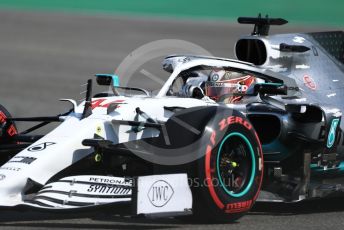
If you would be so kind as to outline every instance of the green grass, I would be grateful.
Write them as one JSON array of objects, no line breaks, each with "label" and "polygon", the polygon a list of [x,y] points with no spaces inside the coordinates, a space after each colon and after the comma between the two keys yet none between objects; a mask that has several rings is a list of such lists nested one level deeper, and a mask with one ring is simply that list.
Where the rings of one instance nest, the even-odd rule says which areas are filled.
[{"label": "green grass", "polygon": [[311,24],[340,26],[344,25],[344,0],[330,0],[326,1],[322,0],[290,0],[286,1],[272,0],[175,0],[171,1],[163,0],[0,0],[0,9],[40,10],[73,12],[101,13],[140,16],[152,16],[180,18],[209,19],[230,21],[234,20],[239,16],[256,16],[259,11],[264,14],[268,14],[272,17],[282,17],[294,24]]}]

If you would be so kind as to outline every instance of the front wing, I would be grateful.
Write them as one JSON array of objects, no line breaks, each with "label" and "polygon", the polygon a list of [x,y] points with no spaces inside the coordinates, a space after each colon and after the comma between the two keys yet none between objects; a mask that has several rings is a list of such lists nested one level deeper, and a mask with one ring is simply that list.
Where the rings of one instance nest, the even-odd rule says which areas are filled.
[{"label": "front wing", "polygon": [[63,178],[55,182],[49,183],[43,187],[40,191],[34,194],[29,194],[25,196],[23,202],[18,206],[27,206],[47,210],[59,210],[86,209],[111,205],[114,213],[122,213],[123,204],[131,212],[127,214],[138,215],[138,214],[163,216],[184,215],[191,214],[192,206],[192,195],[186,174],[165,174],[163,175],[157,175],[145,176],[134,178],[114,177],[110,176],[90,175],[72,176]]}]

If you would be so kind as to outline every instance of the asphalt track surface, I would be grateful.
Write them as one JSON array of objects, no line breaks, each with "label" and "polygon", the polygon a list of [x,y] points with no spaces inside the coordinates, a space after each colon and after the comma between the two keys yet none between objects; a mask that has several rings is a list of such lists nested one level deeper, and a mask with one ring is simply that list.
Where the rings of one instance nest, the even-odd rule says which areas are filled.
[{"label": "asphalt track surface", "polygon": [[[0,101],[13,114],[17,116],[53,115],[64,111],[68,108],[56,99],[61,98],[80,98],[81,85],[95,73],[111,73],[132,50],[152,41],[162,39],[182,39],[199,45],[216,56],[233,57],[233,46],[238,37],[251,31],[252,27],[220,22],[171,21],[152,19],[137,19],[121,17],[76,15],[51,13],[15,12],[0,11]],[[115,216],[107,211],[62,214],[42,213],[30,211],[21,212],[0,210],[0,229],[65,229],[72,228],[95,229],[173,229],[186,228],[209,229],[305,229],[343,229],[344,223],[344,200],[338,198],[292,204],[259,204],[247,215],[234,224],[212,224],[193,222],[189,222],[173,219],[161,219],[155,220]],[[272,32],[293,32],[327,30],[339,28],[303,28],[290,25],[283,28],[272,29]],[[132,83],[137,85],[146,86],[157,84],[142,76],[138,76]],[[156,68],[160,69],[159,61],[154,60],[145,68],[157,75]],[[18,125],[22,130],[27,125]]]}]

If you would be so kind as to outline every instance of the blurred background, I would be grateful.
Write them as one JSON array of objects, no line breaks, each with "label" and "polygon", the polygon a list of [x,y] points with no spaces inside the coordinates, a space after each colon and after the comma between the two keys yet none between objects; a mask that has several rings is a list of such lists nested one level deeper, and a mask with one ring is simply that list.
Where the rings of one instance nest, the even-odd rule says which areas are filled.
[{"label": "blurred background", "polygon": [[167,18],[213,20],[235,21],[238,16],[245,15],[255,15],[259,12],[286,18],[295,23],[309,24],[314,23],[325,25],[343,25],[343,16],[342,12],[344,4],[342,0],[330,0],[326,1],[320,0],[305,0],[301,1],[297,0],[282,1],[278,0],[266,0],[262,1],[248,0],[234,1],[236,0],[214,0],[210,1],[204,0],[176,0],[172,1],[156,0],[48,0],[1,0],[0,5],[2,9],[15,9],[57,12],[84,13],[135,16],[162,17]]},{"label": "blurred background", "polygon": [[[325,30],[342,30],[344,23],[344,1],[340,0],[287,1],[269,0],[261,1],[233,0],[214,0],[210,1],[194,0],[177,0],[171,1],[155,0],[16,0],[0,0],[0,103],[16,116],[54,115],[63,112],[68,108],[62,102],[58,102],[58,98],[68,98],[81,99],[79,92],[83,91],[82,85],[96,73],[113,73],[124,58],[137,48],[149,42],[161,39],[178,39],[187,41],[200,46],[215,56],[234,58],[233,47],[239,36],[252,32],[252,27],[247,25],[238,25],[235,20],[240,16],[257,16],[258,13],[267,14],[271,17],[280,17],[288,20],[290,24],[271,28],[271,33],[320,31]],[[161,85],[138,72],[130,82],[131,85],[139,86],[154,90]],[[146,63],[145,70],[164,80],[168,75],[161,71],[161,62],[164,55]]]}]

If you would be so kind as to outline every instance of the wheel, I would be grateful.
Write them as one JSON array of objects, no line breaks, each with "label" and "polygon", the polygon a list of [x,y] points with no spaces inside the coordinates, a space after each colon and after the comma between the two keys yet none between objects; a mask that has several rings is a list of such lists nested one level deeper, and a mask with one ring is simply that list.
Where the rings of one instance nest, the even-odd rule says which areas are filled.
[{"label": "wheel", "polygon": [[16,135],[18,132],[16,126],[14,122],[7,122],[7,118],[10,118],[11,116],[9,112],[0,104],[0,143],[7,143],[3,140],[6,138],[7,139],[12,136]]},{"label": "wheel", "polygon": [[8,122],[7,119],[11,117],[10,113],[0,104],[0,165],[1,165],[8,161],[8,159],[12,156],[17,153],[17,151],[5,149],[2,149],[1,146],[11,144],[15,144],[17,143],[13,141],[12,142],[10,137],[15,136],[18,132],[16,126],[14,122]]},{"label": "wheel", "polygon": [[205,155],[196,162],[198,175],[194,179],[198,179],[198,187],[195,182],[192,188],[194,195],[194,211],[195,215],[203,220],[226,222],[231,222],[239,218],[250,210],[258,196],[261,187],[263,175],[263,156],[260,142],[256,133],[253,127],[241,112],[229,110],[217,114],[211,123],[207,125],[206,132],[205,150]]}]

